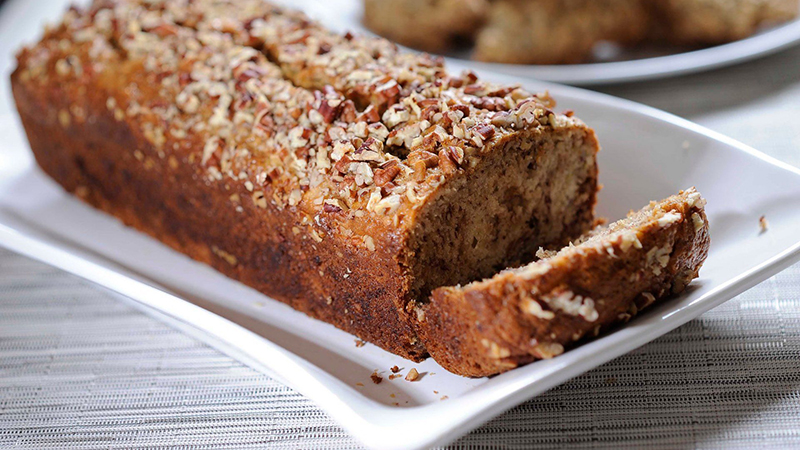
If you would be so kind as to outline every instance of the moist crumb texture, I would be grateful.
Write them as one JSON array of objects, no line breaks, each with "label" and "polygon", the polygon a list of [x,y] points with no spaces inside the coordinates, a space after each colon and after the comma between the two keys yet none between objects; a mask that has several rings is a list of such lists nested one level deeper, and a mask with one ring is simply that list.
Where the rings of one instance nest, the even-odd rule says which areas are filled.
[{"label": "moist crumb texture", "polygon": [[11,87],[38,165],[69,192],[199,261],[305,313],[409,359],[422,360],[428,353],[416,331],[417,309],[433,289],[491,276],[496,270],[532,258],[538,247],[554,247],[577,237],[591,228],[597,188],[596,139],[593,131],[575,117],[558,113],[549,95],[529,93],[517,86],[491,84],[470,73],[449,74],[439,58],[402,52],[386,40],[331,32],[301,14],[258,0],[96,0],[86,8],[71,8],[59,23],[47,28],[41,41],[20,51]]},{"label": "moist crumb texture", "polygon": [[800,6],[799,0],[493,0],[472,0],[468,2],[407,0],[365,0],[364,23],[374,31],[406,45],[437,53],[451,49],[453,41],[474,41],[473,58],[483,61],[518,64],[566,64],[586,61],[597,42],[608,41],[623,45],[633,45],[645,42],[664,43],[690,47],[716,45],[749,37],[764,26],[785,22],[797,17]]},{"label": "moist crumb texture", "polygon": [[437,362],[454,373],[475,377],[497,374],[536,360],[555,357],[577,343],[591,337],[616,324],[627,322],[641,310],[662,299],[683,292],[698,273],[707,256],[710,241],[704,208],[705,201],[693,187],[661,202],[654,202],[624,219],[591,233],[556,253],[542,253],[543,259],[519,268],[506,270],[491,278],[461,286],[439,288],[435,290],[429,303],[417,305],[420,319],[417,325],[424,344]]}]

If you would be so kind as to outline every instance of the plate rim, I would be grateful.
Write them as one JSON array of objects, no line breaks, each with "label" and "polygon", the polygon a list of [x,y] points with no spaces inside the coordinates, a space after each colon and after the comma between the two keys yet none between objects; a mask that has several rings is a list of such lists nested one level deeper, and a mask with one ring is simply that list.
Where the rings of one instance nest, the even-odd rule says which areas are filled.
[{"label": "plate rim", "polygon": [[[782,23],[776,23],[763,28],[753,35],[731,42],[698,49],[683,51],[667,55],[620,61],[556,65],[487,63],[438,53],[450,64],[469,65],[484,71],[508,74],[532,80],[555,82],[577,86],[594,86],[659,79],[665,79],[687,74],[704,72],[717,68],[734,65],[776,53],[787,48],[800,44],[800,16]],[[326,21],[331,26],[339,25],[341,29],[350,29],[373,36],[380,37],[363,23],[363,7],[360,0],[328,0],[332,2],[328,8],[333,16]],[[306,11],[308,0],[273,0]],[[402,49],[416,54],[425,52],[396,43]]]},{"label": "plate rim", "polygon": [[[677,317],[672,321],[647,325],[643,333],[635,330],[636,326],[620,330],[605,337],[602,341],[593,341],[570,351],[587,356],[569,364],[557,358],[545,362],[545,369],[539,366],[540,375],[535,378],[520,376],[512,382],[476,392],[472,391],[447,401],[406,408],[397,408],[375,402],[348,385],[318,368],[301,357],[230,321],[172,294],[151,280],[132,274],[109,257],[98,256],[74,243],[52,236],[36,237],[9,226],[0,209],[0,245],[71,273],[119,293],[167,318],[169,323],[242,362],[279,380],[311,399],[329,414],[354,437],[370,447],[381,448],[423,448],[449,442],[507,410],[549,389],[634,349],[670,331],[753,286],[800,260],[800,240],[766,261],[724,282],[692,303],[672,312]],[[540,83],[541,87],[551,89],[555,97],[568,96],[647,116],[688,130],[749,154],[771,165],[800,177],[800,169],[769,156],[731,138],[666,112],[634,102],[576,88]],[[282,369],[277,372],[250,356],[256,350],[262,358],[267,354]],[[621,342],[608,351],[609,338],[621,339],[629,333],[636,337]],[[415,434],[404,432],[411,426],[424,430]],[[425,416],[426,427],[419,428],[421,413]],[[602,345],[605,351],[592,353],[593,348]],[[446,414],[457,408],[461,414]],[[523,374],[524,367],[514,371]]]},{"label": "plate rim", "polygon": [[546,81],[558,82],[578,86],[592,86],[670,78],[686,74],[703,72],[722,67],[734,65],[779,52],[800,43],[800,19],[795,19],[752,36],[729,43],[706,48],[662,56],[623,61],[564,65],[532,65],[489,63],[468,60],[460,58],[445,57],[446,61],[461,64],[469,64],[484,70]]}]

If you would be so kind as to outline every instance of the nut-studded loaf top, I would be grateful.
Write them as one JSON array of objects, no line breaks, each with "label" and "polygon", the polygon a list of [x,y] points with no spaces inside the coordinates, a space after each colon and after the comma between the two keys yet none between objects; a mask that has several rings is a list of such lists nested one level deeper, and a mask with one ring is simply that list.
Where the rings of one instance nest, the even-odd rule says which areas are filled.
[{"label": "nut-studded loaf top", "polygon": [[[490,142],[521,129],[576,126],[577,119],[553,113],[550,97],[532,95],[519,88],[483,83],[470,73],[451,77],[441,69],[441,62],[424,55],[401,54],[383,39],[342,37],[309,23],[301,14],[278,9],[264,2],[180,2],[122,1],[97,1],[88,15],[71,10],[59,26],[49,29],[43,45],[21,52],[21,79],[44,85],[56,79],[121,86],[120,96],[109,98],[107,106],[121,119],[134,117],[143,122],[147,139],[167,157],[183,149],[203,149],[190,157],[206,165],[208,180],[227,178],[246,184],[257,204],[273,203],[280,206],[298,206],[307,212],[309,220],[334,220],[345,234],[352,224],[400,224],[460,166],[475,165]],[[262,38],[281,66],[272,63],[257,49],[236,42]],[[260,187],[267,183],[275,188],[273,196],[265,199]],[[364,237],[365,245],[371,246],[368,230],[349,230]],[[371,215],[376,220],[347,220]],[[255,7],[264,17],[252,19]],[[313,240],[326,237],[312,232]],[[321,89],[315,92],[296,85]]]}]

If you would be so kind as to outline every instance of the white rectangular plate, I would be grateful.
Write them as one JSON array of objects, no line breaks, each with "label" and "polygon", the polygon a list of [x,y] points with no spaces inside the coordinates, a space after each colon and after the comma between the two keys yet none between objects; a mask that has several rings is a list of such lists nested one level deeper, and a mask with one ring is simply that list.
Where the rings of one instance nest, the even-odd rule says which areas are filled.
[{"label": "white rectangular plate", "polygon": [[[70,197],[36,168],[10,98],[8,82],[12,53],[23,41],[32,42],[40,28],[43,14],[58,17],[65,1],[29,2],[18,0],[5,6],[0,17],[0,30],[11,33],[0,41],[2,78],[0,112],[0,244],[58,267],[125,295],[209,343],[283,381],[315,401],[352,434],[373,448],[421,448],[451,441],[506,410],[565,381],[660,336],[769,277],[800,258],[800,172],[736,142],[678,118],[641,105],[577,89],[526,82],[531,90],[549,89],[564,109],[572,109],[597,131],[604,148],[600,156],[602,191],[598,213],[613,218],[695,184],[706,197],[713,244],[710,256],[694,286],[685,295],[661,303],[619,330],[548,361],[541,361],[490,379],[466,379],[448,373],[431,360],[416,365],[369,345],[358,349],[352,336],[295,311],[201,265]],[[398,364],[405,372],[414,366],[424,375],[420,381],[388,380],[389,368]],[[758,220],[762,214],[769,218],[770,230],[760,235]],[[379,386],[370,382],[370,374],[377,369],[385,378]],[[484,77],[510,83],[518,80],[488,74]]]}]

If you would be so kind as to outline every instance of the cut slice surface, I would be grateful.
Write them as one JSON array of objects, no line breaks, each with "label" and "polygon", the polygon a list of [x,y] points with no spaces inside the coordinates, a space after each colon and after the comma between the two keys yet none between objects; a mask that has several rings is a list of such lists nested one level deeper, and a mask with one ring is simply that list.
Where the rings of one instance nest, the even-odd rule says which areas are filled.
[{"label": "cut slice surface", "polygon": [[523,267],[504,271],[492,278],[462,286],[440,288],[434,291],[429,304],[417,306],[419,334],[431,355],[446,369],[465,376],[487,376],[506,371],[535,360],[550,358],[563,353],[566,348],[587,336],[596,335],[607,326],[626,321],[657,300],[682,292],[698,273],[707,256],[710,240],[707,220],[704,210],[705,201],[693,187],[659,202],[655,202],[604,229],[594,232],[577,245],[570,245],[554,255]]}]

